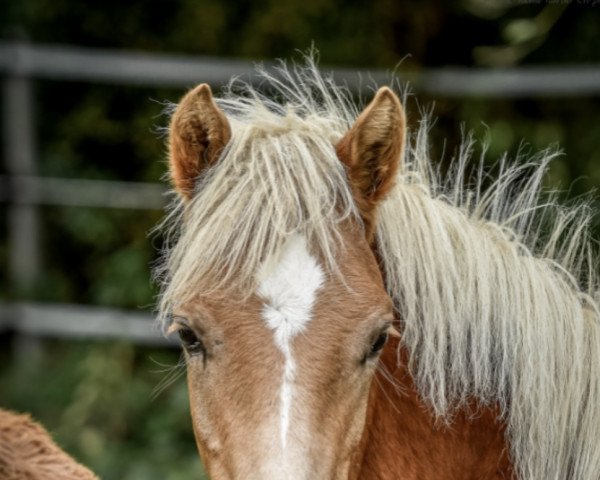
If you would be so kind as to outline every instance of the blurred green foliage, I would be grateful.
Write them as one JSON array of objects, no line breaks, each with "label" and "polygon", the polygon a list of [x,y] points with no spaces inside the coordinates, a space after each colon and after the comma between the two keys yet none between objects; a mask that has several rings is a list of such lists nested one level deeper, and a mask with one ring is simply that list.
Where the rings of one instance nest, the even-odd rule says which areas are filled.
[{"label": "blurred green foliage", "polygon": [[[314,42],[325,66],[414,69],[451,65],[474,66],[498,66],[600,62],[600,7],[585,3],[533,2],[478,0],[445,1],[345,0],[235,0],[181,0],[77,2],[70,0],[6,0],[0,12],[0,38],[107,48],[224,56],[256,60],[295,56]],[[160,365],[177,365],[177,352],[149,350],[122,344],[44,341],[39,358],[23,357],[16,338],[3,336],[0,373],[0,405],[31,412],[48,426],[63,446],[106,479],[189,479],[201,476],[189,419],[186,388],[181,377],[152,401],[152,391],[166,374]],[[39,81],[35,83],[39,166],[42,176],[158,182],[165,172],[163,141],[155,131],[166,124],[162,101],[177,101],[183,90],[111,86],[74,82]],[[146,235],[161,216],[160,212],[77,208],[43,207],[44,269],[33,292],[16,292],[7,276],[6,207],[0,203],[0,298],[86,303],[134,309],[151,307],[154,293],[148,271],[161,242]],[[433,133],[433,156],[455,151],[463,130],[475,130],[476,137],[488,140],[491,161],[506,151],[515,154],[524,140],[534,152],[556,143],[565,152],[550,171],[549,186],[561,186],[574,197],[600,185],[600,102],[599,98],[467,99],[417,97],[421,106],[435,100],[437,121]],[[418,122],[418,109],[413,101],[409,106],[409,121]]]},{"label": "blurred green foliage", "polygon": [[36,419],[45,424],[59,444],[83,463],[91,467],[102,479],[179,480],[203,477],[193,438],[186,387],[181,378],[185,371],[176,351],[152,350],[119,343],[67,343],[63,341],[46,341],[35,356],[28,355],[17,362],[5,348],[0,354],[3,367],[0,371],[0,397],[3,407],[33,413]]}]

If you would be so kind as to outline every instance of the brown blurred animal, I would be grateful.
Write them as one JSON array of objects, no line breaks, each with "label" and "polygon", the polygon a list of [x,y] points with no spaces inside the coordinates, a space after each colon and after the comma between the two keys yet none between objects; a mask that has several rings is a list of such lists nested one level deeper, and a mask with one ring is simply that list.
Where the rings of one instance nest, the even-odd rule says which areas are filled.
[{"label": "brown blurred animal", "polygon": [[97,476],[88,469],[81,465],[56,445],[47,431],[40,425],[31,419],[29,415],[19,414],[4,410],[0,410],[0,480],[98,480]]}]

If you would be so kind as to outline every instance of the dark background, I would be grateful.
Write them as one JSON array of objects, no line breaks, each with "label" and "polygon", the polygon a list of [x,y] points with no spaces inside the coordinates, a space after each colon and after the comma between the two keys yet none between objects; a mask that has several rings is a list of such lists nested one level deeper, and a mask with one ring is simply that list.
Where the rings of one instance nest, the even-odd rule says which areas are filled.
[{"label": "dark background", "polygon": [[[75,2],[71,0],[5,0],[0,11],[0,41],[10,40],[151,52],[204,55],[255,61],[294,57],[314,43],[324,66],[363,69],[392,69],[400,63],[399,71],[452,66],[496,68],[535,65],[555,65],[596,64],[600,63],[600,6],[589,2],[550,2],[473,0],[456,1],[330,0],[279,0],[251,1],[193,0]],[[31,356],[15,334],[0,335],[0,406],[31,412],[50,429],[62,446],[105,479],[183,480],[199,477],[201,471],[192,434],[183,376],[153,396],[158,385],[181,372],[177,350],[145,348],[122,342],[43,340]],[[41,175],[53,177],[158,182],[165,173],[164,141],[156,132],[166,124],[162,101],[177,101],[184,89],[111,86],[92,83],[37,80],[34,89],[35,99],[38,167]],[[42,207],[43,270],[30,288],[20,288],[8,278],[7,203],[0,203],[0,301],[6,303],[20,300],[98,305],[151,312],[156,292],[148,274],[161,238],[148,238],[148,232],[161,217],[161,211],[122,210],[74,207]],[[473,130],[477,138],[490,140],[489,155],[491,162],[507,151],[510,158],[522,147],[533,152],[557,144],[565,153],[551,165],[547,187],[567,190],[566,197],[575,198],[600,185],[600,98],[577,96],[520,98],[433,98],[416,93],[420,105],[435,103],[436,123],[433,132],[432,155],[453,154],[464,130]],[[418,121],[417,105],[409,105],[409,123]]]}]

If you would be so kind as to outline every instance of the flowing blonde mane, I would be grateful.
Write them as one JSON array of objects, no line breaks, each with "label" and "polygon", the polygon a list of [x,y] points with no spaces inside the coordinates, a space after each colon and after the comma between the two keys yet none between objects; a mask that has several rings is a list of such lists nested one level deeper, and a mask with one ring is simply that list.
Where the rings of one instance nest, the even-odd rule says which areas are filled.
[{"label": "flowing blonde mane", "polygon": [[[412,135],[395,187],[380,208],[377,227],[377,245],[390,295],[394,300],[403,328],[403,343],[410,355],[410,367],[421,395],[441,421],[450,421],[454,412],[475,397],[484,405],[499,404],[506,427],[512,455],[520,479],[600,479],[600,316],[595,255],[588,234],[591,211],[584,205],[566,208],[541,191],[544,174],[555,153],[548,151],[509,164],[503,161],[491,186],[482,160],[475,168],[474,184],[464,183],[465,173],[472,165],[472,140],[466,139],[446,176],[437,173],[428,148],[429,126],[423,119]],[[225,288],[245,292],[255,291],[259,267],[265,259],[275,256],[290,233],[303,233],[334,271],[336,246],[342,241],[338,228],[343,219],[357,216],[345,173],[332,148],[356,118],[358,109],[350,94],[319,73],[310,58],[305,67],[282,68],[275,74],[258,72],[269,97],[247,84],[238,82],[229,86],[217,101],[232,124],[232,139],[218,162],[199,179],[196,197],[188,203],[177,202],[165,223],[170,239],[157,275],[162,282],[161,315],[199,292],[213,292]]]},{"label": "flowing blonde mane", "polygon": [[427,128],[420,127],[396,187],[382,207],[377,232],[378,247],[383,262],[389,293],[393,298],[403,325],[402,341],[410,353],[410,367],[420,393],[440,418],[450,421],[453,412],[474,397],[484,404],[499,403],[511,445],[511,455],[521,479],[600,479],[600,313],[597,297],[596,263],[588,233],[590,210],[584,205],[572,208],[561,207],[556,201],[541,194],[543,175],[554,154],[546,151],[525,162],[504,166],[490,188],[482,189],[483,168],[479,167],[476,184],[470,188],[463,183],[465,169],[471,162],[472,141],[466,141],[454,162],[455,167],[445,180],[433,173],[427,150]]},{"label": "flowing blonde mane", "polygon": [[356,108],[347,92],[336,87],[331,79],[321,77],[311,62],[308,67],[289,69],[283,66],[277,72],[277,78],[262,70],[258,72],[269,91],[270,97],[240,81],[233,81],[216,101],[231,123],[232,137],[216,165],[206,170],[198,182],[195,196],[189,203],[176,198],[163,226],[167,234],[167,247],[155,273],[163,287],[159,308],[160,318],[166,318],[172,308],[191,299],[199,292],[204,294],[221,292],[244,297],[254,292],[260,280],[257,275],[266,260],[277,258],[291,233],[301,233],[331,270],[335,270],[335,246],[341,242],[338,225],[348,217],[358,217],[344,168],[335,153],[334,146],[350,126],[357,114]]}]

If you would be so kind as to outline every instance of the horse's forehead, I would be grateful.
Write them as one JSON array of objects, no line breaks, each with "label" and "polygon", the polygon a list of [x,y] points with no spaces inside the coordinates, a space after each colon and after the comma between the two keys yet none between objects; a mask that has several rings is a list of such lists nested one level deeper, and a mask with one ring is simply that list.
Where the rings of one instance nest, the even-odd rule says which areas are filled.
[{"label": "horse's forehead", "polygon": [[238,329],[252,328],[259,331],[266,329],[275,333],[277,338],[284,336],[292,337],[304,330],[312,317],[313,309],[321,291],[325,288],[327,274],[317,257],[311,253],[305,238],[300,235],[292,235],[278,255],[265,261],[257,273],[258,285],[256,291],[246,299],[242,301],[218,294],[199,297],[181,310],[180,314],[185,317],[197,318],[200,323],[213,324],[218,323],[225,329],[229,327]]},{"label": "horse's forehead", "polygon": [[354,316],[359,320],[364,319],[369,311],[385,307],[390,301],[386,293],[381,274],[368,245],[352,238],[339,251],[339,261],[335,272],[328,270],[318,256],[311,252],[305,239],[300,236],[293,236],[277,257],[266,261],[257,275],[259,280],[255,293],[241,300],[232,295],[215,294],[200,296],[182,309],[181,315],[193,319],[197,319],[207,327],[217,326],[226,334],[230,331],[247,331],[257,335],[271,335],[279,326],[299,332],[308,327],[313,317],[320,317],[319,324],[334,328],[336,321],[345,322],[345,327]]}]

